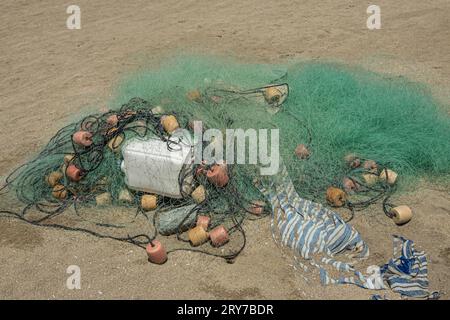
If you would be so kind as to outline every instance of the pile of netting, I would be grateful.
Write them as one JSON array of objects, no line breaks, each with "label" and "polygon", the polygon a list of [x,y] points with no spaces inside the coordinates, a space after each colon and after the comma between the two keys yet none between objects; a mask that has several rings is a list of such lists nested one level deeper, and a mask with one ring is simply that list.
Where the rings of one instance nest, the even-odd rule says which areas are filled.
[{"label": "pile of netting", "polygon": [[[0,211],[3,216],[12,217],[37,225],[84,232],[100,237],[124,241],[143,247],[153,244],[157,236],[174,234],[169,251],[182,250],[198,251],[232,260],[241,252],[245,245],[245,233],[241,225],[245,219],[260,219],[271,212],[253,181],[260,176],[259,164],[236,164],[210,163],[196,164],[179,172],[179,181],[182,197],[177,199],[162,195],[150,195],[144,191],[129,188],[121,167],[123,146],[134,139],[159,139],[170,149],[176,149],[178,142],[164,124],[164,119],[175,119],[178,127],[193,132],[193,121],[201,121],[204,128],[227,129],[279,129],[279,154],[298,193],[306,199],[349,208],[351,212],[378,203],[388,217],[393,217],[391,197],[395,191],[425,178],[447,183],[450,176],[450,118],[424,88],[401,79],[387,79],[372,73],[329,64],[291,64],[282,66],[243,64],[206,58],[183,58],[171,59],[154,71],[143,71],[128,77],[120,87],[118,96],[109,111],[90,115],[59,130],[35,159],[18,168],[7,178],[3,192],[13,191],[15,198],[26,206],[20,211],[9,209]],[[201,240],[192,247],[191,231],[200,217],[208,217],[207,230],[226,229],[227,239],[212,246]],[[229,181],[223,185],[215,183],[206,174],[216,168],[225,171]],[[171,220],[169,226],[162,233],[159,219]],[[191,187],[190,192],[181,189],[187,179]],[[19,206],[13,198],[4,204]],[[86,136],[75,136],[80,132],[86,132]]]}]

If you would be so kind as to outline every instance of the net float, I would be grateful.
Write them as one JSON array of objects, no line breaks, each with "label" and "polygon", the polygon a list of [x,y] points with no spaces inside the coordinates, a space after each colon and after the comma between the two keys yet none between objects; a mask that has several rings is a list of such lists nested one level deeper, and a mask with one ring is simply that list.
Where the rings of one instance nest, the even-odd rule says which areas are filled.
[{"label": "net float", "polygon": [[265,205],[265,202],[260,200],[253,200],[250,205],[248,209],[248,212],[255,215],[259,215],[263,213]]},{"label": "net float", "polygon": [[142,209],[146,211],[153,210],[157,208],[157,196],[155,195],[146,194],[141,196],[141,205]]},{"label": "net float", "polygon": [[179,128],[179,124],[175,116],[171,115],[166,115],[161,117],[161,123],[163,128],[166,132],[170,134],[174,132],[175,130]]},{"label": "net float", "polygon": [[193,247],[194,246],[198,246],[208,241],[209,236],[205,229],[201,226],[196,226],[188,231],[188,236],[189,240]]},{"label": "net float", "polygon": [[375,173],[377,172],[378,166],[376,162],[372,160],[365,160],[363,164],[363,168],[369,171],[370,172]]},{"label": "net float", "polygon": [[360,186],[359,185],[359,184],[354,181],[354,180],[347,177],[345,177],[342,182],[344,190],[347,193],[352,193],[358,190]]},{"label": "net float", "polygon": [[58,184],[54,186],[52,191],[52,195],[54,198],[62,200],[66,198],[67,196],[67,190],[66,190],[64,185]]},{"label": "net float", "polygon": [[306,159],[310,156],[310,152],[304,144],[300,144],[296,147],[295,152],[296,156],[300,159]]},{"label": "net float", "polygon": [[65,165],[67,165],[72,162],[75,157],[75,155],[73,154],[67,154],[64,156],[64,160],[63,160]]},{"label": "net float", "polygon": [[66,171],[66,176],[72,181],[77,182],[81,180],[83,176],[83,171],[75,165],[73,164],[71,164],[67,166]]},{"label": "net float", "polygon": [[331,205],[335,207],[342,207],[346,202],[347,195],[346,194],[342,189],[330,186],[327,190],[326,193],[326,199],[330,205]]},{"label": "net float", "polygon": [[229,236],[227,231],[224,226],[220,225],[215,228],[209,232],[209,235],[212,245],[216,247],[219,247],[223,245],[229,241]]},{"label": "net float", "polygon": [[104,206],[110,204],[112,199],[111,196],[111,194],[107,192],[100,194],[95,197],[96,203],[99,206]]},{"label": "net float", "polygon": [[379,178],[377,175],[370,173],[366,173],[368,174],[363,174],[362,176],[367,185],[371,186],[377,183]]},{"label": "net float", "polygon": [[269,88],[265,88],[263,94],[265,99],[267,103],[272,104],[276,104],[280,101],[282,96],[282,92],[278,89],[275,87],[267,87]]},{"label": "net float", "polygon": [[107,145],[111,151],[116,152],[120,150],[120,147],[122,143],[124,140],[124,136],[123,134],[119,134],[110,140],[109,141]]},{"label": "net float", "polygon": [[205,189],[203,185],[199,185],[191,194],[191,196],[196,203],[202,203],[206,198],[206,193]]},{"label": "net float", "polygon": [[72,138],[74,143],[79,145],[87,147],[91,145],[93,142],[91,132],[81,130],[74,133]]},{"label": "net float", "polygon": [[201,102],[201,94],[199,90],[192,90],[188,92],[186,96],[187,96],[188,100],[197,102]]},{"label": "net float", "polygon": [[227,172],[226,165],[223,165],[215,164],[207,171],[206,175],[209,181],[218,187],[222,187],[226,186],[229,180],[229,178]]},{"label": "net float", "polygon": [[381,171],[380,176],[379,175],[380,180],[385,181],[389,184],[392,185],[396,182],[398,175],[397,173],[389,169],[386,169],[386,168]]},{"label": "net float", "polygon": [[394,222],[398,225],[402,225],[407,223],[411,220],[412,216],[412,211],[409,206],[404,205],[400,205],[400,206],[395,207],[390,210],[390,213]]},{"label": "net float", "polygon": [[134,199],[133,198],[133,197],[128,189],[122,189],[119,193],[118,200],[121,202],[128,203],[132,203]]},{"label": "net float", "polygon": [[109,126],[113,127],[117,126],[117,125],[119,121],[118,115],[114,114],[107,117],[106,122]]},{"label": "net float", "polygon": [[200,226],[205,230],[207,230],[209,226],[211,220],[209,216],[200,215],[197,217],[196,226]]},{"label": "net float", "polygon": [[59,181],[63,178],[63,174],[62,173],[58,171],[53,171],[55,172],[51,172],[47,177],[46,180],[49,185],[49,186],[53,187],[58,184]]},{"label": "net float", "polygon": [[349,167],[354,169],[359,167],[361,164],[361,160],[354,154],[349,154],[344,157],[344,161],[346,162]]},{"label": "net float", "polygon": [[166,250],[165,249],[161,242],[157,240],[152,240],[146,247],[146,251],[148,256],[148,260],[153,263],[156,264],[164,264],[167,260],[168,259]]}]

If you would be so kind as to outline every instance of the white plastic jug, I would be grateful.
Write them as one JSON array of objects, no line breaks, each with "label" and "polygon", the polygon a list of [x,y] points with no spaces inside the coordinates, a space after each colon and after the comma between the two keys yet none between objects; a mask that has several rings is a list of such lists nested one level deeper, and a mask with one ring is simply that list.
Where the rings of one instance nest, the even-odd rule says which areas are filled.
[{"label": "white plastic jug", "polygon": [[[125,174],[125,181],[129,188],[140,191],[157,194],[174,198],[183,198],[180,188],[180,172],[191,172],[191,170],[184,170],[193,166],[193,147],[186,138],[179,143],[168,143],[156,138],[145,140],[134,138],[126,143],[122,149],[123,160],[121,164],[121,169]],[[184,182],[190,183],[189,180],[192,181],[192,177],[187,176]],[[185,190],[184,184],[182,189]]]}]

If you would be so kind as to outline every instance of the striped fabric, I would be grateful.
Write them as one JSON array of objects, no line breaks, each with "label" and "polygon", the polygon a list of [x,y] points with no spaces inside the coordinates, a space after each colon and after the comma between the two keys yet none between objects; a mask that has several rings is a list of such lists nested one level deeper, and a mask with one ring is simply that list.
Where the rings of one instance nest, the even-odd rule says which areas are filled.
[{"label": "striped fabric", "polygon": [[[256,185],[269,201],[272,207],[272,214],[271,226],[274,239],[283,245],[292,249],[303,258],[307,260],[311,266],[319,269],[322,284],[339,283],[348,283],[355,284],[361,287],[373,289],[385,289],[383,283],[373,283],[361,273],[355,270],[352,264],[335,259],[336,254],[349,259],[363,259],[369,257],[369,250],[367,245],[362,239],[359,233],[351,226],[343,221],[339,215],[317,203],[301,198],[296,192],[285,167],[283,165],[281,173],[268,179],[255,181]],[[349,277],[341,276],[337,279],[331,278],[325,266],[341,273],[350,271],[353,275]],[[304,270],[308,269],[304,264],[299,264]]]},{"label": "striped fabric", "polygon": [[428,289],[428,276],[427,261],[425,253],[421,251],[416,251],[413,241],[404,238],[400,236],[394,236],[394,258],[390,260],[387,264],[381,267],[381,274],[383,278],[388,284],[393,291],[407,297],[433,299],[439,299],[439,292],[430,292]]}]

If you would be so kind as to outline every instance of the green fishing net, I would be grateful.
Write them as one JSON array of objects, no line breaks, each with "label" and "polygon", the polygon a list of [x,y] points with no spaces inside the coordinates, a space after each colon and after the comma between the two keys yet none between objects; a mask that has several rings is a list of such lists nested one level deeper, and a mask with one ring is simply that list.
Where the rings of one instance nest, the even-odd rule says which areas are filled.
[{"label": "green fishing net", "polygon": [[[370,187],[360,176],[368,171],[360,167],[351,169],[343,157],[352,153],[362,161],[373,159],[378,165],[377,175],[386,167],[400,174],[395,189],[405,188],[423,178],[447,184],[450,176],[450,118],[443,107],[433,99],[425,87],[401,78],[390,78],[363,70],[339,65],[306,62],[275,65],[259,64],[244,64],[229,60],[206,57],[176,57],[164,62],[157,68],[137,72],[125,78],[117,89],[117,93],[108,112],[91,115],[60,130],[35,159],[19,168],[8,177],[6,185],[27,208],[36,207],[45,216],[31,222],[41,224],[73,205],[95,207],[97,195],[106,193],[110,195],[110,206],[136,208],[150,225],[155,225],[155,213],[193,204],[195,209],[189,211],[183,222],[191,215],[205,214],[211,216],[213,227],[223,223],[230,232],[241,231],[244,244],[245,238],[241,225],[254,201],[262,198],[252,181],[260,177],[259,166],[254,164],[228,165],[230,181],[226,187],[218,188],[202,175],[195,178],[195,186],[202,185],[206,187],[206,201],[196,204],[188,194],[184,199],[158,198],[158,207],[150,217],[140,207],[141,192],[130,190],[132,200],[120,202],[118,194],[127,187],[120,167],[121,157],[120,149],[113,151],[106,145],[112,140],[124,138],[125,142],[137,137],[142,139],[155,138],[167,141],[167,134],[161,125],[161,116],[170,114],[176,117],[180,127],[189,129],[192,120],[202,121],[204,128],[229,129],[279,129],[279,154],[300,196],[325,204],[326,189],[332,186],[343,188],[343,178],[350,177],[359,185],[363,185],[363,194],[355,194],[351,208],[364,207],[392,194],[395,188],[381,181]],[[63,199],[57,199],[45,179],[53,171],[64,172],[71,163],[84,170],[83,178],[76,183],[63,176],[60,183],[68,195]],[[263,95],[270,84],[286,89],[287,99],[276,106]],[[72,136],[78,130],[93,131],[93,147],[81,148],[73,143]],[[136,236],[124,235],[115,238],[143,246],[157,236],[157,229]],[[298,157],[294,151],[299,144],[304,144],[310,153],[307,157]],[[111,127],[105,124],[111,115],[119,115],[119,125]],[[187,241],[181,228],[177,232],[177,239]],[[64,156],[72,154],[76,157],[64,165]],[[25,210],[14,216],[28,221]],[[158,106],[162,108],[162,114],[150,111]],[[193,99],[192,92],[199,92]]]}]

